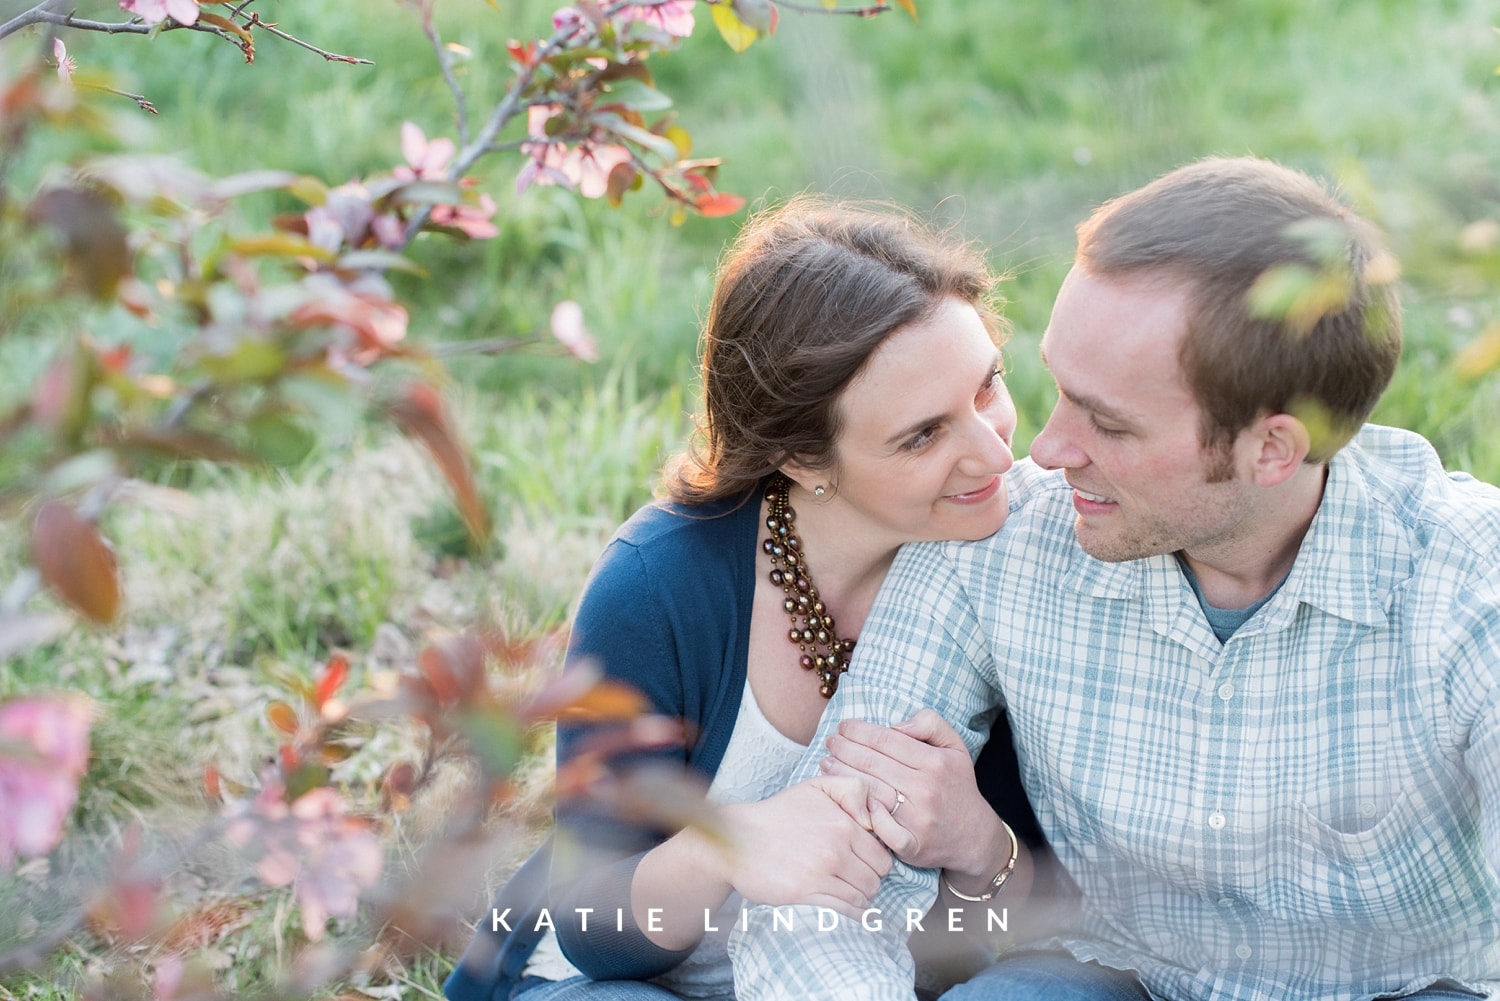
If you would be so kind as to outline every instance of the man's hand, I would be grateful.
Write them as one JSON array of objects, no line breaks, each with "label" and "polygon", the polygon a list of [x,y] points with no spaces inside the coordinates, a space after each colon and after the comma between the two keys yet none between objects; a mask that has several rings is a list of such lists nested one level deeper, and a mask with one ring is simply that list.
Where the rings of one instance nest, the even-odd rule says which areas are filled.
[{"label": "man's hand", "polygon": [[874,833],[902,861],[921,868],[982,869],[988,861],[971,858],[979,840],[974,833],[995,824],[994,813],[979,792],[968,750],[956,732],[932,709],[923,709],[910,719],[888,727],[857,720],[844,720],[826,743],[830,754],[819,765],[829,777],[864,779],[869,783],[871,798],[868,807]]}]

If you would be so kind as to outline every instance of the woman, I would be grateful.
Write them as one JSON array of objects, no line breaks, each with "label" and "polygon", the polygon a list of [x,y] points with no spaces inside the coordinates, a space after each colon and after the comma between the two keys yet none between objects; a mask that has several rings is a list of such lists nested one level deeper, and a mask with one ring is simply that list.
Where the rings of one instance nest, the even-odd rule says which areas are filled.
[{"label": "woman", "polygon": [[[559,809],[561,831],[503,890],[498,909],[512,907],[516,931],[506,937],[482,932],[446,986],[450,998],[733,997],[724,939],[742,902],[820,904],[856,917],[873,896],[894,854],[909,862],[944,867],[946,906],[989,898],[1010,878],[1013,891],[1029,877],[1028,853],[976,790],[973,769],[957,735],[927,712],[910,726],[913,799],[888,784],[829,774],[781,791],[831,696],[898,546],[911,540],[980,539],[998,530],[1008,512],[1005,482],[1016,415],[1000,374],[1000,321],[988,304],[994,280],[979,255],[900,215],[799,198],[748,223],[721,265],[703,339],[704,410],[698,442],[666,475],[667,501],[646,506],[621,528],[595,568],[575,618],[568,656],[598,660],[607,676],[639,688],[657,713],[688,721],[691,738],[675,759],[708,777],[733,842],[727,851],[693,827],[667,837],[580,809]],[[591,734],[585,728],[559,727],[558,762],[569,761]],[[557,923],[538,935],[522,914],[545,904]]]}]

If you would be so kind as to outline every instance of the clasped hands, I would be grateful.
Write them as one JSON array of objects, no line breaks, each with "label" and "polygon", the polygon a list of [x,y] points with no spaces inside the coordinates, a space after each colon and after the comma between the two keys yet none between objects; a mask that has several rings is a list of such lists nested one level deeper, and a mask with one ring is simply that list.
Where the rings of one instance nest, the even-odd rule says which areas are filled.
[{"label": "clasped hands", "polygon": [[977,789],[969,752],[955,731],[936,712],[926,709],[891,727],[847,719],[827,741],[828,755],[820,763],[821,774],[762,801],[723,807],[738,850],[731,853],[726,881],[749,900],[772,905],[806,904],[826,907],[855,918],[871,903],[895,857],[915,867],[981,869],[987,861],[970,859],[985,839],[972,836],[983,819],[995,816]]}]

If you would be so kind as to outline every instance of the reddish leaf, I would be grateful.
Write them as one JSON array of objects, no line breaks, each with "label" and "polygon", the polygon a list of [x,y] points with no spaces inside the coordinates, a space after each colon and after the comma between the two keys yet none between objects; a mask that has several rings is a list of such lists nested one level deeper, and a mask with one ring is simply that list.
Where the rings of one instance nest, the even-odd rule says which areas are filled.
[{"label": "reddish leaf", "polygon": [[272,702],[267,706],[266,715],[268,721],[274,729],[288,736],[294,736],[301,727],[295,709],[286,702],[277,700]]},{"label": "reddish leaf", "polygon": [[355,748],[348,744],[334,741],[321,744],[318,748],[318,756],[322,764],[332,766],[349,759],[353,755]]},{"label": "reddish leaf", "polygon": [[73,188],[54,188],[39,195],[28,208],[28,217],[35,223],[43,223],[55,229],[63,237],[65,252],[75,277],[87,293],[102,302],[113,298],[122,279],[131,272],[131,256],[125,228],[118,219],[113,204],[97,192]]},{"label": "reddish leaf", "polygon": [[[164,953],[179,954],[206,947],[247,926],[258,915],[254,899],[243,897],[211,901],[198,905],[172,923],[163,934],[157,947]],[[190,997],[195,995],[179,993],[178,997]]]},{"label": "reddish leaf", "polygon": [[619,719],[632,719],[645,713],[649,707],[647,700],[634,688],[617,682],[605,681],[596,685],[586,693],[572,702],[557,709],[558,716],[570,719],[586,719],[592,721]]},{"label": "reddish leaf", "polygon": [[96,622],[109,623],[115,618],[121,598],[117,561],[112,547],[99,533],[95,524],[81,517],[67,504],[58,500],[48,500],[40,506],[32,526],[32,548],[34,562],[44,582],[72,607]]},{"label": "reddish leaf", "polygon": [[216,766],[211,763],[205,766],[203,775],[204,791],[212,802],[222,802],[222,789],[219,772]]},{"label": "reddish leaf", "polygon": [[411,797],[416,787],[416,770],[409,762],[398,762],[388,769],[381,782],[382,799],[385,809],[395,812],[402,812],[409,806]]},{"label": "reddish leaf", "polygon": [[347,658],[342,654],[335,654],[328,662],[321,675],[314,691],[313,702],[315,707],[320,709],[342,686],[349,676],[349,667]]},{"label": "reddish leaf", "polygon": [[897,4],[910,15],[914,22],[918,20],[918,16],[916,7],[915,0],[894,0]]},{"label": "reddish leaf", "polygon": [[229,19],[222,16],[201,11],[199,15],[199,20],[213,25],[236,36],[239,40],[239,45],[247,62],[253,62],[255,53],[253,38],[251,33]]},{"label": "reddish leaf", "polygon": [[714,193],[700,196],[695,200],[694,205],[697,211],[702,215],[709,218],[721,217],[734,214],[742,209],[746,200],[740,196],[724,193]]},{"label": "reddish leaf", "polygon": [[575,663],[562,673],[552,679],[528,701],[523,714],[528,720],[564,717],[597,721],[635,719],[648,711],[650,705],[636,689],[618,682],[599,680],[598,670],[587,664]]},{"label": "reddish leaf", "polygon": [[454,493],[459,510],[472,537],[480,541],[487,540],[490,530],[489,514],[480,496],[472,475],[467,455],[458,442],[439,394],[431,385],[416,382],[390,409],[392,419],[405,433],[421,441],[437,463]]},{"label": "reddish leaf", "polygon": [[625,162],[614,165],[609,172],[607,180],[606,193],[608,203],[613,207],[619,208],[623,201],[624,196],[640,180],[640,176],[633,163]]},{"label": "reddish leaf", "polygon": [[94,354],[81,347],[59,357],[38,380],[31,401],[33,415],[41,425],[59,438],[76,442],[90,419],[92,393],[97,381]]},{"label": "reddish leaf", "polygon": [[506,46],[507,51],[513,60],[523,69],[527,69],[536,64],[536,42],[530,42],[523,44],[515,40],[509,40]]},{"label": "reddish leaf", "polygon": [[478,640],[469,635],[454,635],[440,640],[424,648],[419,655],[419,666],[422,674],[439,701],[448,703],[466,701],[479,692],[484,684],[484,649]]},{"label": "reddish leaf", "polygon": [[94,353],[103,367],[110,372],[120,373],[125,372],[133,354],[132,346],[128,343],[109,348],[95,348]]},{"label": "reddish leaf", "polygon": [[143,428],[110,430],[101,435],[103,441],[119,452],[135,452],[164,455],[179,459],[198,458],[224,463],[243,462],[251,456],[233,443],[209,433],[188,429]]}]

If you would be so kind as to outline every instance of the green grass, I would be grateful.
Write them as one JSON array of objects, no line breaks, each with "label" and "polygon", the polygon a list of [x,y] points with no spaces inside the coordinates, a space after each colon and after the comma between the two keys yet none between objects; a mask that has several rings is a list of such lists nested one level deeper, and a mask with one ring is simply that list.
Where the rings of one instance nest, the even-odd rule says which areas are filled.
[{"label": "green grass", "polygon": [[[1500,100],[1493,71],[1500,58],[1491,5],[1474,0],[1235,0],[984,4],[922,0],[917,24],[898,11],[866,22],[784,13],[777,37],[732,56],[700,12],[700,32],[652,67],[703,154],[726,157],[719,184],[757,203],[809,188],[907,202],[985,243],[1006,284],[1015,335],[1006,353],[1022,451],[1043,424],[1054,394],[1035,351],[1072,248],[1072,226],[1101,201],[1198,155],[1258,152],[1340,181],[1356,204],[1386,227],[1405,272],[1407,354],[1376,418],[1426,433],[1451,465],[1500,483],[1500,377],[1468,378],[1453,371],[1454,353],[1500,319],[1500,251],[1460,241],[1466,224],[1500,218]],[[426,637],[487,622],[539,630],[564,623],[592,562],[616,524],[650,495],[659,463],[685,440],[695,392],[693,351],[715,261],[739,220],[667,221],[649,190],[615,210],[550,189],[514,193],[515,156],[483,160],[479,174],[500,205],[501,238],[460,244],[424,237],[412,254],[428,275],[395,279],[417,340],[432,344],[541,333],[557,300],[580,301],[604,359],[590,367],[550,350],[452,358],[457,415],[498,529],[492,548],[473,550],[440,479],[417,446],[344,422],[298,467],[275,476],[219,467],[163,471],[160,483],[191,486],[190,511],[161,486],[116,507],[106,524],[124,568],[128,602],[123,624],[108,631],[85,626],[0,666],[0,698],[63,687],[91,693],[101,710],[75,837],[53,863],[92,858],[135,818],[197,816],[205,761],[247,781],[274,743],[263,712],[288,675],[309,675],[336,647],[351,650],[357,684],[406,663]],[[407,7],[335,0],[309,14],[289,3],[272,8],[284,27],[335,50],[375,58],[375,67],[336,66],[262,35],[253,66],[231,46],[181,31],[148,38],[69,35],[70,51],[152,100],[163,114],[152,120],[121,102],[122,146],[180,153],[211,174],[278,166],[337,182],[396,163],[400,121],[415,120],[430,135],[455,135],[452,103]],[[553,4],[456,0],[438,6],[443,35],[473,53],[458,68],[465,85],[492,96],[505,77],[504,40],[545,34]],[[298,934],[281,896],[272,896],[250,924],[212,948],[230,960],[220,978],[247,990],[265,987]],[[0,342],[0,411],[25,398],[59,321],[38,309]],[[0,996],[62,997],[102,946],[83,941],[49,975],[0,981]],[[411,750],[409,735],[376,736],[337,773],[355,797],[371,796],[381,762]],[[55,132],[21,158],[12,177],[23,190],[87,144],[82,135]],[[391,832],[393,866],[408,866],[435,828],[439,807]],[[395,973],[412,998],[436,990],[449,958],[428,952]],[[9,584],[25,558],[24,533],[13,517],[0,522],[0,585]],[[0,880],[0,915],[42,910],[33,868],[20,884]],[[481,895],[527,841],[512,831],[497,839],[494,870],[466,892]],[[540,815],[543,751],[533,749],[528,819]],[[246,204],[253,215],[294,207],[268,198]],[[95,0],[79,16],[107,16],[114,5]],[[11,39],[0,58],[23,51],[36,37]],[[206,885],[232,891],[232,866]]]}]

